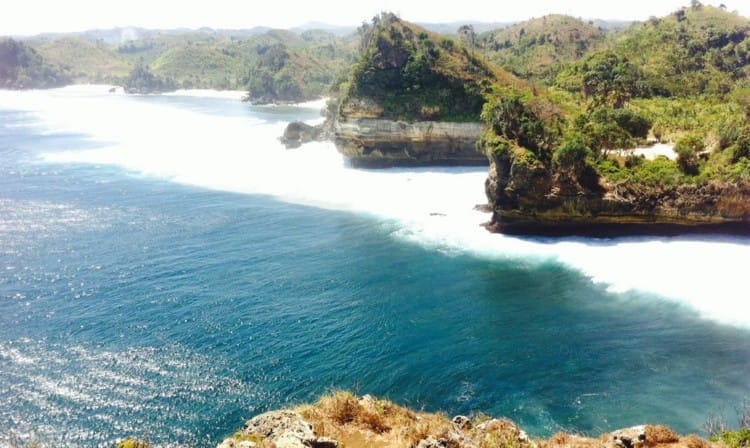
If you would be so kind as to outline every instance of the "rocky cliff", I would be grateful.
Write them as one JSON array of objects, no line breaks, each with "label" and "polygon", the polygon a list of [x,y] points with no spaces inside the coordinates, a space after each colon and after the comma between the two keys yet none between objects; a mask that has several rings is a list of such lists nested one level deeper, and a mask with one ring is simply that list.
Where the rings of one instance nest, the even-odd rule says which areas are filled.
[{"label": "rocky cliff", "polygon": [[343,89],[334,131],[334,139],[339,150],[357,166],[373,167],[435,165],[487,165],[487,160],[475,147],[481,133],[480,115],[486,94],[493,84],[513,82],[513,76],[485,64],[469,49],[451,38],[439,36],[415,25],[401,20],[392,14],[385,13],[360,29],[362,56],[353,68],[348,82]]},{"label": "rocky cliff", "polygon": [[458,165],[487,165],[487,157],[477,150],[477,142],[484,129],[484,125],[480,123],[472,123],[426,121],[408,122],[383,119],[361,118],[338,119],[335,125],[335,143],[339,151],[349,159],[353,166],[372,168],[395,166]]},{"label": "rocky cliff", "polygon": [[613,183],[591,172],[576,178],[568,172],[550,169],[541,162],[523,157],[524,150],[518,149],[490,155],[489,173],[485,186],[493,216],[488,226],[491,230],[512,233],[577,234],[625,235],[636,233],[674,234],[689,232],[716,231],[735,233],[750,233],[750,181],[732,182],[717,180],[706,183],[693,183],[644,185],[628,182]]},{"label": "rocky cliff", "polygon": [[384,447],[445,448],[559,448],[566,447],[589,448],[644,448],[649,447],[698,448],[727,447],[723,444],[713,443],[694,435],[683,437],[664,426],[646,425],[636,426],[607,433],[595,438],[559,433],[548,439],[533,439],[512,421],[482,416],[471,418],[459,416],[449,419],[443,415],[413,411],[368,395],[357,397],[347,392],[337,392],[311,405],[303,406],[293,410],[272,411],[255,417],[248,421],[241,430],[223,441],[217,448],[256,448],[265,447],[288,448]]}]

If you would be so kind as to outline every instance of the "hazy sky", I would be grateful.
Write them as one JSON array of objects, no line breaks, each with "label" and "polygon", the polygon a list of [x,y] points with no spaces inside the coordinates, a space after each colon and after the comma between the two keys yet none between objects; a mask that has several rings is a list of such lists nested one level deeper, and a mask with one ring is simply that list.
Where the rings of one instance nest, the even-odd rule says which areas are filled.
[{"label": "hazy sky", "polygon": [[[293,27],[311,21],[340,25],[357,25],[383,10],[395,12],[406,20],[422,22],[444,22],[467,21],[500,22],[520,20],[552,13],[562,13],[585,18],[643,20],[651,16],[662,16],[689,4],[691,0],[621,0],[617,1],[575,0],[451,0],[447,1],[435,0],[268,0],[264,1],[230,0],[193,1],[131,0],[115,2],[96,0],[23,0],[6,2],[0,9],[0,35],[26,35],[49,31],[74,31],[121,26],[137,26],[149,28],[198,28],[204,26],[216,28],[248,28],[259,25],[283,28]],[[745,16],[750,16],[750,0],[722,0],[729,10],[737,10]],[[719,5],[722,1],[705,0],[704,4]]]}]

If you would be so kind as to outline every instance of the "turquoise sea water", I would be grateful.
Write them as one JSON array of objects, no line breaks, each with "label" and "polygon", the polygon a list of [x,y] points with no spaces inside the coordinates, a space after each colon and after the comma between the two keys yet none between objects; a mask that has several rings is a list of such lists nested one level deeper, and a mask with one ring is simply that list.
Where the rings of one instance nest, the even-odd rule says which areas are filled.
[{"label": "turquoise sea water", "polygon": [[[743,279],[729,285],[710,285],[735,275],[730,258],[750,254],[750,239],[721,237],[601,240],[518,239],[482,233],[476,221],[467,232],[450,207],[445,214],[425,214],[406,192],[404,203],[376,203],[393,185],[427,191],[463,191],[465,180],[481,179],[481,170],[356,171],[345,167],[330,148],[311,148],[327,166],[315,167],[304,152],[284,151],[274,139],[287,120],[317,118],[315,108],[254,108],[229,98],[186,96],[115,97],[55,91],[51,93],[7,93],[0,105],[0,445],[34,440],[61,446],[108,446],[124,436],[143,436],[159,444],[213,446],[255,413],[313,399],[335,387],[370,393],[417,408],[451,414],[480,412],[509,417],[537,437],[563,429],[592,433],[645,422],[666,423],[681,432],[699,432],[709,413],[724,412],[733,424],[733,408],[750,395],[750,339]],[[685,293],[674,270],[685,264],[688,255],[703,279],[688,271]],[[301,174],[327,169],[326,180],[338,175],[352,189]],[[655,259],[662,270],[651,279],[638,270]],[[120,122],[90,120],[117,109]],[[475,204],[458,196],[435,201],[430,210],[445,202]],[[180,129],[179,136],[159,134],[162,128]],[[200,137],[183,135],[203,126]],[[93,125],[108,129],[96,135]]]}]

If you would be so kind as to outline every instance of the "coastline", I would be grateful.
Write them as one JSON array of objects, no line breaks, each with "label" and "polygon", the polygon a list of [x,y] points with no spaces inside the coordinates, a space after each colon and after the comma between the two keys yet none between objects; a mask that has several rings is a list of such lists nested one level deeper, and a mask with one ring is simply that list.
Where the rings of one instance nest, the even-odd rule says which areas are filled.
[{"label": "coastline", "polygon": [[[717,243],[688,245],[684,241],[648,240],[642,242],[616,241],[601,250],[595,246],[600,242],[587,240],[554,242],[512,238],[489,234],[477,225],[487,216],[470,210],[475,198],[481,198],[482,171],[458,169],[466,173],[458,176],[455,168],[381,171],[351,170],[337,166],[340,159],[333,148],[326,144],[311,147],[312,152],[286,152],[275,141],[278,125],[259,124],[256,132],[238,133],[248,127],[247,120],[215,119],[190,111],[175,115],[174,131],[187,135],[175,146],[173,137],[165,136],[161,145],[143,149],[143,165],[135,165],[134,171],[154,169],[150,177],[162,178],[157,162],[164,164],[165,169],[184,169],[176,174],[188,176],[179,178],[164,176],[168,181],[194,185],[200,188],[221,189],[256,194],[253,184],[224,184],[224,188],[215,188],[217,180],[225,180],[236,172],[238,182],[252,179],[247,173],[260,174],[264,172],[279,180],[278,189],[270,191],[282,201],[290,201],[291,190],[286,186],[306,185],[296,201],[309,203],[327,197],[331,209],[352,211],[356,214],[371,216],[390,238],[406,242],[441,258],[481,259],[470,266],[481,274],[488,265],[506,264],[535,272],[538,264],[554,264],[556,268],[578,270],[594,282],[601,281],[616,288],[649,289],[647,273],[652,271],[655,285],[662,287],[688,282],[685,289],[694,289],[691,282],[714,283],[709,294],[699,289],[696,295],[708,297],[712,303],[727,296],[729,312],[737,317],[737,280],[742,278],[741,266],[727,265],[726,261],[747,255],[747,239],[741,242],[744,246]],[[148,130],[153,139],[153,115],[142,113],[157,108],[155,118],[165,117],[164,111],[183,110],[155,97],[132,101],[112,96],[109,106],[116,113],[120,105],[138,104],[137,115],[114,114],[134,120],[135,129]],[[143,140],[133,138],[133,134],[108,134],[109,128],[104,128],[100,139],[122,146],[124,153],[131,154]],[[192,138],[203,134],[215,135],[217,129],[224,131],[226,142],[223,146],[237,145],[237,154],[227,153],[216,157],[216,147],[204,145],[210,139]],[[68,119],[60,132],[75,132],[78,125],[89,117],[81,111],[82,101],[74,109],[65,102],[60,108],[66,110]],[[99,164],[123,166],[135,160],[114,160],[101,153],[101,162],[81,160],[71,162],[87,164],[86,170],[96,170]],[[250,135],[268,152],[255,154],[262,157],[249,160],[245,135]],[[179,161],[205,153],[206,159],[196,159],[196,165],[181,165]],[[102,109],[95,103],[86,102],[92,114],[102,115]],[[619,273],[627,283],[611,282],[608,273]],[[277,166],[271,164],[270,155],[277,155],[286,159]],[[490,294],[494,284],[488,276],[483,281],[488,289],[481,294]],[[697,263],[689,254],[701,254],[701,263]],[[219,169],[230,165],[237,171],[228,172]],[[627,258],[622,249],[630,250],[635,256]],[[617,301],[621,298],[614,294],[605,297]],[[226,100],[228,107],[243,107]],[[623,295],[622,300],[631,300],[634,295]],[[181,118],[190,118],[188,129]],[[250,413],[245,406],[239,414]],[[216,127],[220,122],[232,127]],[[47,101],[39,103],[41,107],[48,107]],[[679,291],[669,297],[682,297]],[[41,121],[33,125],[45,128]],[[486,272],[497,274],[493,267]],[[240,233],[247,230],[243,222]],[[58,166],[67,162],[49,163]],[[612,321],[603,323],[609,328]],[[224,163],[217,166],[216,159]],[[352,237],[357,241],[362,235]]]},{"label": "coastline", "polygon": [[548,438],[531,437],[519,426],[510,420],[481,414],[473,416],[456,415],[450,418],[444,414],[413,410],[370,395],[358,396],[346,391],[335,391],[320,398],[316,403],[263,413],[248,420],[241,429],[218,444],[216,448],[259,448],[266,447],[289,448],[363,448],[367,447],[418,448],[630,448],[657,447],[684,448],[708,448],[733,446],[722,443],[729,439],[729,431],[725,429],[709,441],[694,434],[680,436],[667,426],[656,424],[641,424],[591,436],[560,431]]},{"label": "coastline", "polygon": [[[212,190],[267,195],[285,202],[370,216],[393,228],[392,238],[446,254],[464,254],[484,260],[506,259],[556,261],[617,292],[644,290],[668,300],[686,304],[703,318],[743,328],[750,326],[748,319],[733,310],[745,299],[739,281],[744,276],[734,259],[747,257],[750,241],[742,232],[675,234],[673,227],[663,236],[623,233],[602,232],[600,236],[612,240],[592,239],[557,234],[552,241],[518,232],[494,234],[481,227],[492,215],[474,209],[474,205],[487,202],[482,186],[487,169],[459,167],[396,168],[373,170],[351,168],[330,142],[314,142],[297,151],[287,151],[279,141],[280,123],[216,118],[158,102],[132,102],[99,90],[100,94],[91,102],[82,102],[74,95],[63,95],[58,92],[35,93],[3,92],[6,105],[30,112],[43,132],[74,132],[88,135],[98,142],[113,142],[89,149],[42,152],[38,163],[104,165],[120,167],[128,172]],[[165,122],[156,134],[151,125],[169,112],[175,112],[176,122]],[[210,146],[218,129],[226,138],[220,148]],[[690,262],[690,254],[700,252],[705,265]],[[248,151],[245,141],[255,140],[259,150]],[[242,104],[227,100],[228,108],[245,109]],[[123,126],[116,123],[125,114],[132,116]],[[280,111],[292,111],[286,106],[279,106]],[[149,135],[146,142],[137,135]],[[602,242],[613,245],[602,248]]]}]

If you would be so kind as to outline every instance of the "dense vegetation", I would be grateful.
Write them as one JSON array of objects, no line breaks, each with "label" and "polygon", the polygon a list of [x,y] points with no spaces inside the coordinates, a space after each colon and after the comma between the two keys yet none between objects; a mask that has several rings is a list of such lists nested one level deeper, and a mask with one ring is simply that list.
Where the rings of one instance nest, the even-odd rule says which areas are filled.
[{"label": "dense vegetation", "polygon": [[606,37],[605,32],[599,27],[572,17],[561,15],[550,15],[540,18],[532,19],[506,28],[485,33],[477,37],[476,45],[485,53],[488,59],[520,77],[534,81],[550,84],[564,64],[577,60],[591,50],[601,47]]},{"label": "dense vegetation", "polygon": [[36,51],[23,43],[12,39],[0,40],[0,88],[11,89],[45,88],[62,86],[70,82],[70,78],[65,74],[61,68],[44,60]]},{"label": "dense vegetation", "polygon": [[[512,150],[525,155],[519,158],[576,179],[584,187],[597,187],[600,177],[609,182],[650,187],[716,181],[734,182],[750,180],[750,61],[747,50],[750,45],[750,21],[736,14],[693,1],[691,5],[666,17],[636,24],[603,40],[594,33],[588,41],[587,52],[576,55],[577,59],[546,67],[546,73],[557,73],[547,78],[523,63],[523,46],[532,53],[540,51],[539,34],[521,30],[537,30],[540,18],[502,31],[516,40],[502,38],[502,32],[491,33],[484,40],[489,57],[502,62],[513,61],[521,67],[516,73],[534,82],[547,83],[548,87],[524,93],[497,90],[484,107],[483,117],[490,126],[482,143],[489,152]],[[675,161],[661,157],[651,160],[632,155],[631,149],[650,140],[675,144]],[[573,22],[555,18],[542,41],[542,48],[549,43],[549,36],[565,34]]]},{"label": "dense vegetation", "polygon": [[[729,93],[739,80],[746,84],[750,71],[747,64],[750,60],[750,23],[747,19],[720,9],[694,2],[693,7],[681,9],[664,18],[653,18],[646,22],[634,25],[612,39],[605,51],[637,68],[638,97],[663,96],[681,96],[707,94],[715,95]],[[583,65],[591,63],[589,59],[602,59],[603,55],[595,54],[586,59],[567,67],[556,82],[558,86],[571,90],[579,90],[582,86],[582,74],[587,70]]]},{"label": "dense vegetation", "polygon": [[352,70],[348,84],[343,89],[342,110],[364,99],[372,104],[382,117],[405,120],[477,121],[487,93],[493,83],[507,83],[512,81],[509,75],[482,62],[479,54],[453,39],[433,34],[418,26],[403,21],[391,13],[384,13],[360,28],[362,56]]},{"label": "dense vegetation", "polygon": [[355,39],[342,38],[328,32],[311,30],[298,33],[280,30],[223,32],[204,29],[195,31],[171,32],[125,30],[54,37],[37,37],[23,43],[13,41],[3,42],[3,88],[52,87],[69,83],[107,83],[123,85],[130,92],[154,92],[184,88],[202,88],[248,90],[248,99],[255,102],[300,101],[324,96],[335,79],[342,77],[355,58]]},{"label": "dense vegetation", "polygon": [[63,37],[55,40],[42,42],[34,47],[44,60],[59,67],[70,81],[76,83],[116,83],[127,76],[133,68],[132,62],[120,57],[115,48],[100,42],[93,42],[74,37]]}]

